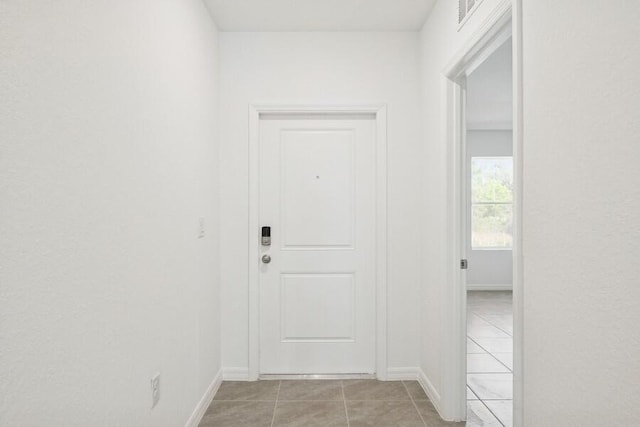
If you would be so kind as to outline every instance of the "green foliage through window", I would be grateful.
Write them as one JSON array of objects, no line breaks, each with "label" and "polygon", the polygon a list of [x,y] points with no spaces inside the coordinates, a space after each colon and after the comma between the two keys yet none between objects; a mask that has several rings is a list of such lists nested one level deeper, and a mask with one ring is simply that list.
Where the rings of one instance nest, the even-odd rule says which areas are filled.
[{"label": "green foliage through window", "polygon": [[473,249],[512,248],[513,188],[513,164],[512,157],[472,157],[471,162],[471,217],[472,231],[471,241]]}]

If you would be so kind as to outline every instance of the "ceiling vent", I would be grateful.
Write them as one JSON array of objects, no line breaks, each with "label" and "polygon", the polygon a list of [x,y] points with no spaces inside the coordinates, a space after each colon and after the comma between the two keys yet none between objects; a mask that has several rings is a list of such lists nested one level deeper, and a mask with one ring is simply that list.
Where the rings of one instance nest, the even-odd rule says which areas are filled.
[{"label": "ceiling vent", "polygon": [[465,19],[474,9],[482,0],[459,0],[459,10],[458,23],[461,24]]}]

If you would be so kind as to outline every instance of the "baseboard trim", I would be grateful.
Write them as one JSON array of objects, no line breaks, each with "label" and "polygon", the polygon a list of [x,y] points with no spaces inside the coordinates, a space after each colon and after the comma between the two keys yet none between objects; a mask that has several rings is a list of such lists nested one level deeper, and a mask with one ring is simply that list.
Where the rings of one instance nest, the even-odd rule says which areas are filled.
[{"label": "baseboard trim", "polygon": [[228,368],[222,368],[223,376],[224,381],[249,381],[249,372],[248,368],[238,367],[228,367]]},{"label": "baseboard trim", "polygon": [[212,382],[207,389],[188,420],[185,427],[197,427],[204,415],[207,409],[211,403],[221,384],[222,384],[223,378],[222,369],[217,374]]},{"label": "baseboard trim", "polygon": [[398,367],[394,368],[387,368],[387,376],[386,380],[391,381],[395,381],[404,380],[408,381],[413,380],[418,380],[420,368],[416,367]]},{"label": "baseboard trim", "polygon": [[467,284],[466,287],[468,291],[512,291],[513,289],[512,284]]},{"label": "baseboard trim", "polygon": [[418,369],[418,381],[427,395],[427,396],[435,408],[442,419],[445,419],[442,417],[441,404],[441,399],[440,395],[435,388],[432,383],[426,375],[422,370],[423,369]]}]

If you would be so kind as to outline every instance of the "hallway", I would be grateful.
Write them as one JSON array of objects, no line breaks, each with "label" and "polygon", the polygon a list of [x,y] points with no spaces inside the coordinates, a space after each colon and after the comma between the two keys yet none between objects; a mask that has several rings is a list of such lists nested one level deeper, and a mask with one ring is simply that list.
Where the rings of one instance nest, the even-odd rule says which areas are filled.
[{"label": "hallway", "polygon": [[[640,419],[640,267],[634,258],[640,247],[640,40],[640,1],[452,0],[0,0],[0,427],[177,427],[317,425],[438,427],[467,418],[466,427],[566,427],[637,426]],[[465,290],[514,290],[499,295],[500,311],[480,293],[469,295],[469,328],[465,323]],[[486,82],[480,78],[496,68],[505,72]],[[294,382],[283,373],[313,379]]]}]

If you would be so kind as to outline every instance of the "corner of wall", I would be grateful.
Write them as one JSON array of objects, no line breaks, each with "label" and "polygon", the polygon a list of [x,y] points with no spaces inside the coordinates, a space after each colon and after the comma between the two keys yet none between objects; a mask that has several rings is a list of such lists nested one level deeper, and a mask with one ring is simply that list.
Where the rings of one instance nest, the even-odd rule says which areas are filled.
[{"label": "corner of wall", "polygon": [[222,383],[223,379],[223,373],[220,369],[196,406],[193,412],[187,421],[184,427],[197,427],[204,416],[205,413]]},{"label": "corner of wall", "polygon": [[427,376],[420,368],[418,374],[418,381],[429,399],[441,417],[442,418],[441,403],[441,399],[440,395],[429,378]]}]

